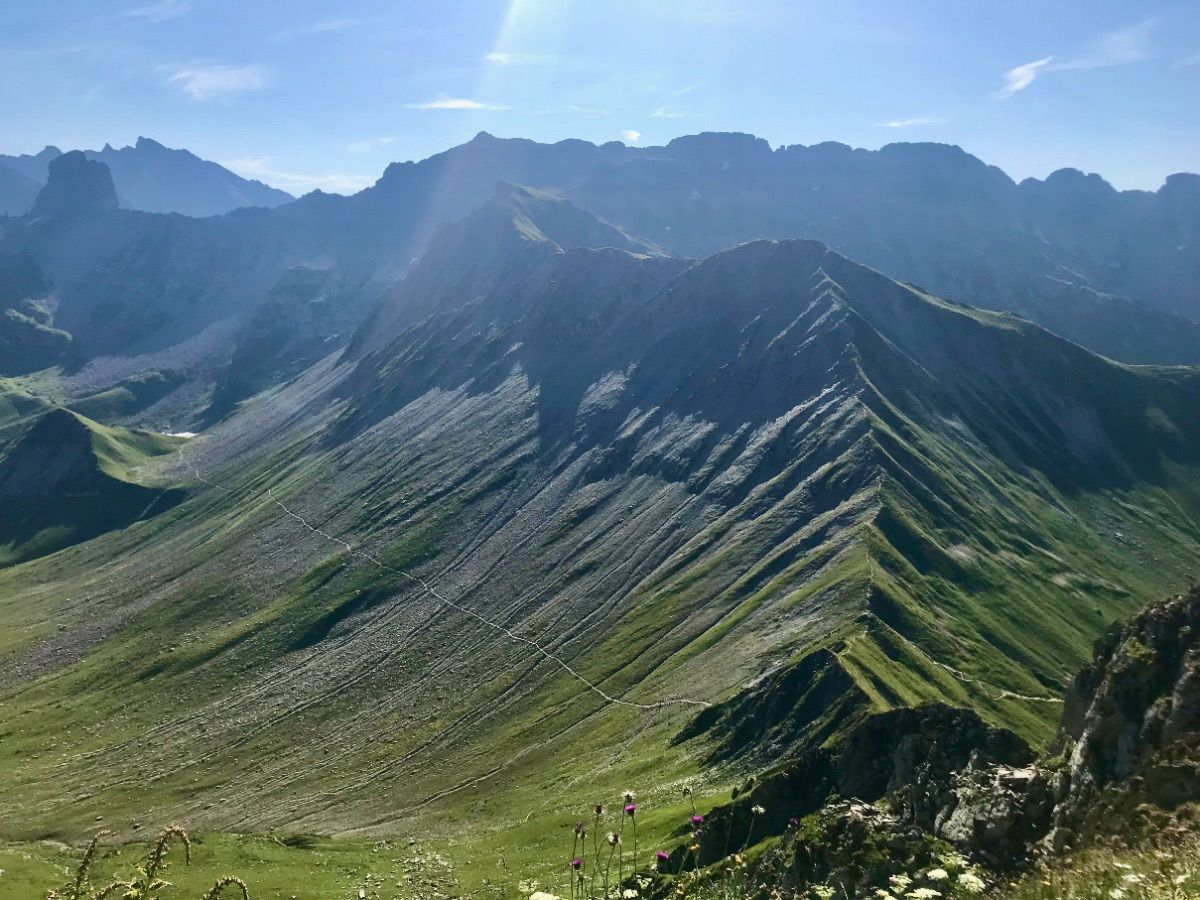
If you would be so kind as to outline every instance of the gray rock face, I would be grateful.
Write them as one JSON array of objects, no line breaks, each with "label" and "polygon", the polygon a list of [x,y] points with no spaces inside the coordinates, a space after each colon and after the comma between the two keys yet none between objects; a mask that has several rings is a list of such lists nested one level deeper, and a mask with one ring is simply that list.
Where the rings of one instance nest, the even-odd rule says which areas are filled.
[{"label": "gray rock face", "polygon": [[1200,780],[1196,776],[1195,748],[1200,739],[1200,589],[1148,607],[1130,622],[1112,629],[1097,645],[1094,661],[1078,675],[1068,693],[1060,735],[1060,746],[1069,752],[1065,785],[1055,812],[1055,824],[1065,827],[1096,819],[1096,810],[1090,807],[1100,794],[1133,792],[1166,809],[1200,798]]},{"label": "gray rock face", "polygon": [[31,213],[35,218],[52,217],[64,215],[85,215],[115,210],[118,206],[117,195],[109,169],[102,163],[90,160],[80,151],[72,151],[56,158],[49,165],[49,180],[36,199]]},{"label": "gray rock face", "polygon": [[954,775],[947,799],[935,816],[933,831],[940,837],[996,865],[1018,858],[1039,842],[1054,852],[1070,846],[1082,835],[1121,828],[1140,803],[1171,811],[1186,802],[1200,802],[1200,589],[1150,606],[1133,619],[1116,626],[1097,643],[1094,660],[1078,674],[1068,693],[1057,744],[1066,761],[1059,767],[1045,765],[1020,768],[973,764]]},{"label": "gray rock face", "polygon": [[955,780],[947,801],[934,818],[933,832],[939,837],[976,855],[995,867],[1004,867],[1023,857],[1028,847],[1047,831],[1053,804],[1051,778],[1045,770],[1032,765],[1018,768],[1000,765],[980,765],[973,761]]}]

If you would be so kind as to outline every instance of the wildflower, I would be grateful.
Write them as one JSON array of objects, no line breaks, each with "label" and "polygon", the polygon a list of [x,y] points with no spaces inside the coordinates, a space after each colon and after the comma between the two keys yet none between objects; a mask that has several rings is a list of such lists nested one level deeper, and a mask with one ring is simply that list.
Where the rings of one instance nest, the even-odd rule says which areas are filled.
[{"label": "wildflower", "polygon": [[927,879],[938,881],[946,879],[948,875],[947,871],[943,868],[935,868],[926,873]]},{"label": "wildflower", "polygon": [[1113,900],[1122,900],[1126,894],[1125,890],[1121,888],[1114,888],[1109,891],[1109,897]]},{"label": "wildflower", "polygon": [[693,826],[699,826],[704,822],[704,817],[700,815],[693,815],[691,818],[691,822]]},{"label": "wildflower", "polygon": [[985,888],[985,884],[982,879],[970,872],[962,872],[957,877],[957,881],[960,887],[966,892],[972,894],[977,894],[982,892]]},{"label": "wildflower", "polygon": [[692,795],[692,788],[686,784],[682,789],[682,794],[686,797]]},{"label": "wildflower", "polygon": [[597,803],[594,807],[595,814],[598,818],[603,815],[604,809],[603,804]]},{"label": "wildflower", "polygon": [[812,888],[813,894],[820,900],[830,900],[834,893],[834,889],[827,885],[817,885]]},{"label": "wildflower", "polygon": [[581,820],[576,822],[575,829],[575,834],[581,837],[586,835],[586,824]]},{"label": "wildflower", "polygon": [[609,832],[606,836],[606,840],[610,845],[615,846],[619,844],[621,840],[619,833],[613,832]]},{"label": "wildflower", "polygon": [[575,870],[579,870],[582,865],[582,860],[579,858],[575,858],[570,861],[570,867]]},{"label": "wildflower", "polygon": [[625,804],[630,804],[634,802],[635,796],[633,792],[626,790],[623,795]]},{"label": "wildflower", "polygon": [[896,898],[885,889],[880,888],[874,891],[875,895],[881,899],[879,900],[896,900]]},{"label": "wildflower", "polygon": [[688,851],[695,852],[699,851],[700,846],[697,842],[688,847]]},{"label": "wildflower", "polygon": [[902,893],[912,883],[912,879],[908,876],[903,874],[899,874],[890,876],[889,881],[892,886],[898,893]]},{"label": "wildflower", "polygon": [[791,817],[788,821],[788,826],[792,828],[798,828],[799,823],[799,819],[796,817]]},{"label": "wildflower", "polygon": [[656,852],[656,858],[660,863],[669,861],[671,855],[665,851],[660,850]]},{"label": "wildflower", "polygon": [[624,806],[624,813],[629,816],[634,816],[637,809],[637,805],[631,803]]},{"label": "wildflower", "polygon": [[957,881],[960,887],[966,892],[972,894],[977,894],[982,892],[985,887],[985,883],[977,876],[969,872],[964,872],[957,875]]},{"label": "wildflower", "polygon": [[911,891],[907,896],[916,900],[931,900],[941,896],[941,892],[925,887],[920,887]]},{"label": "wildflower", "polygon": [[754,815],[760,815],[765,813],[765,809],[760,805],[755,805],[751,807],[751,813]]},{"label": "wildflower", "polygon": [[636,900],[639,896],[639,892],[633,888],[627,888],[622,893],[623,900]]}]

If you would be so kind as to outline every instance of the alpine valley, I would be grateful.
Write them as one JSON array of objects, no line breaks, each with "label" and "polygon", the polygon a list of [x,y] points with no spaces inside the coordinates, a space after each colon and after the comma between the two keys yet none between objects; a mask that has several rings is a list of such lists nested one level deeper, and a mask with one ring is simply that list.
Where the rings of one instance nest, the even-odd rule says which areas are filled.
[{"label": "alpine valley", "polygon": [[[986,756],[1052,796],[1049,756],[1067,746],[1106,746],[1100,711],[1136,658],[1165,672],[1138,711],[1193,693],[1179,672],[1199,596],[1116,627],[1093,661],[1093,642],[1151,602],[1186,589],[1200,559],[1200,175],[1173,174],[1157,192],[1116,191],[1098,176],[1067,170],[1019,183],[953,145],[772,146],[752,135],[700,133],[657,147],[502,139],[486,134],[423,161],[394,164],[360,194],[290,196],[144,138],[131,148],[1,157],[0,338],[0,833],[0,864],[29,883],[63,862],[46,839],[76,843],[102,824],[127,841],[180,820],[269,897],[310,896],[270,874],[307,852],[315,897],[350,896],[372,864],[419,895],[485,892],[503,866],[547,878],[578,814],[636,788],[642,847],[664,846],[663,873],[724,857],[689,858],[678,824],[698,808],[727,845],[750,813],[730,799],[764,798],[760,839],[776,839],[835,795],[867,802],[929,781],[931,768],[875,769],[932,737],[958,771]],[[899,819],[990,862],[1016,857],[913,801]],[[1037,819],[1062,847],[1085,833],[1080,762],[1071,792]],[[837,814],[877,824],[875,811],[841,806]],[[357,896],[394,896],[370,878]],[[1200,704],[1182,726],[1200,733]]]}]

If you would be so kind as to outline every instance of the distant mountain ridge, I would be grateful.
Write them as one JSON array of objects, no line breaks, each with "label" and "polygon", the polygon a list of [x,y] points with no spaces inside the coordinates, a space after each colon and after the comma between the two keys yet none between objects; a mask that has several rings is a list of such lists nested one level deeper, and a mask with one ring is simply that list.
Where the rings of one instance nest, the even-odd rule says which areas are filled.
[{"label": "distant mountain ridge", "polygon": [[[100,151],[84,150],[86,158],[104,163],[110,169],[122,207],[148,212],[175,213],[196,217],[219,215],[241,207],[274,207],[294,200],[290,194],[257,181],[243,178],[216,163],[204,160],[186,150],[169,148],[149,138],[139,137],[134,145],[118,149],[106,144]],[[8,172],[15,172],[40,185],[48,180],[48,166],[61,152],[57,147],[49,146],[34,155],[0,156],[0,214],[18,215],[29,210],[28,198],[18,189],[3,187]]]},{"label": "distant mountain ridge", "polygon": [[[688,259],[754,239],[819,239],[839,252],[939,296],[1017,313],[1089,349],[1129,364],[1200,364],[1200,320],[1192,288],[1200,283],[1200,254],[1193,253],[1200,228],[1200,177],[1177,174],[1158,192],[1116,192],[1098,177],[1066,172],[1019,184],[955,146],[899,143],[871,152],[833,143],[772,149],[765,140],[742,134],[699,134],[652,148],[569,140],[551,144],[479,134],[472,141],[421,161],[391,164],[374,186],[348,197],[317,191],[275,208],[251,207],[201,219],[116,208],[0,221],[0,296],[6,296],[4,259],[26,259],[39,268],[48,289],[38,296],[15,297],[0,307],[0,343],[29,339],[35,347],[0,363],[0,370],[15,375],[58,363],[75,370],[99,358],[125,359],[106,383],[89,382],[89,395],[137,374],[136,356],[155,354],[154,368],[176,376],[198,366],[207,372],[189,391],[185,415],[193,425],[294,373],[317,352],[336,352],[389,292],[414,296],[413,266],[437,242],[444,229],[469,229],[481,209],[503,221],[525,220],[526,230],[485,229],[440,262],[450,272],[546,236],[563,250],[604,247]],[[198,160],[143,139],[133,149],[100,151],[118,168],[133,159]],[[31,170],[62,154],[50,148],[35,157],[19,157],[19,166]],[[195,398],[221,383],[218,401],[202,414]]]}]

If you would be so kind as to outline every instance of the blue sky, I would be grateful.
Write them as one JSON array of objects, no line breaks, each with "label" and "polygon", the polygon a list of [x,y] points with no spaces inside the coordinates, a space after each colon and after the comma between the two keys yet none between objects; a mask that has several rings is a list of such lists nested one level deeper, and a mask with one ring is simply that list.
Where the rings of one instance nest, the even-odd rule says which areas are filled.
[{"label": "blue sky", "polygon": [[52,3],[5,2],[0,8],[0,152],[34,152],[49,142],[64,148],[130,144],[139,134],[181,147],[298,194],[316,187],[345,192],[370,184],[390,161],[422,158],[484,131],[549,141],[570,137],[648,144],[703,130],[751,131],[776,145],[834,140],[871,149],[896,140],[953,142],[1020,179],[1068,166],[1099,172],[1119,187],[1156,188],[1171,171],[1200,171],[1200,3],[1118,0],[786,0],[441,0],[437,2],[201,0],[56,0]]}]

